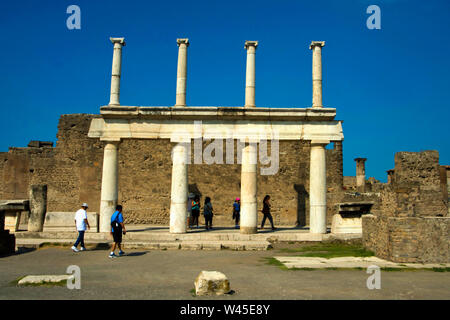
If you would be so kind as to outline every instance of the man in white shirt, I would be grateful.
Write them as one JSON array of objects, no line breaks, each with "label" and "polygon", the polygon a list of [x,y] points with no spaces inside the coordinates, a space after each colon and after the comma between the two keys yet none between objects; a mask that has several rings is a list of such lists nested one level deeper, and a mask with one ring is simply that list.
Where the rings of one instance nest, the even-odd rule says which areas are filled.
[{"label": "man in white shirt", "polygon": [[81,251],[83,251],[87,250],[86,249],[84,243],[84,234],[86,230],[86,226],[90,230],[90,226],[87,217],[87,211],[86,211],[88,207],[87,203],[83,203],[81,207],[75,214],[75,221],[76,229],[78,232],[78,237],[75,243],[72,247],[72,251],[76,252],[80,251],[80,250],[77,249],[78,244],[81,244]]}]

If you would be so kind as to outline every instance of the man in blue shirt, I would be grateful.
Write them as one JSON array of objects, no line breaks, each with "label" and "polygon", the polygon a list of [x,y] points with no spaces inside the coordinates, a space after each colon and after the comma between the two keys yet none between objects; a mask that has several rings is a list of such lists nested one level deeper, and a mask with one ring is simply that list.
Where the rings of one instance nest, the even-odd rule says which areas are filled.
[{"label": "man in blue shirt", "polygon": [[126,230],[124,225],[124,221],[122,212],[122,208],[121,204],[116,206],[116,210],[114,213],[111,217],[111,235],[113,236],[114,242],[112,246],[111,252],[109,256],[110,258],[114,258],[117,257],[114,252],[116,248],[116,245],[119,249],[119,256],[121,256],[125,253],[122,250],[121,246],[122,238],[122,232],[125,236]]},{"label": "man in blue shirt", "polygon": [[236,198],[234,203],[233,204],[233,219],[235,219],[235,228],[237,229],[239,228],[240,212],[240,198]]}]

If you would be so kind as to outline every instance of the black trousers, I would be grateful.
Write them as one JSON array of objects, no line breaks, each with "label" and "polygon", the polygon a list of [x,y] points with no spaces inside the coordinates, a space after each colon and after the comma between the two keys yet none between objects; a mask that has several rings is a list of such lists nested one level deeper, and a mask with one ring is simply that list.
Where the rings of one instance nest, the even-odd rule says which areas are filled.
[{"label": "black trousers", "polygon": [[198,226],[199,221],[198,221],[200,213],[200,210],[198,209],[193,209],[192,212],[192,225],[196,225]]},{"label": "black trousers", "polygon": [[274,226],[273,221],[273,219],[272,215],[269,213],[264,213],[264,216],[262,221],[261,228],[264,228],[264,225],[267,218],[270,222],[273,230]]},{"label": "black trousers", "polygon": [[237,225],[239,224],[240,216],[240,212],[236,212],[234,217],[235,221],[236,226]]},{"label": "black trousers", "polygon": [[205,220],[205,224],[206,228],[207,229],[212,227],[212,222],[213,216],[211,215],[204,215]]}]

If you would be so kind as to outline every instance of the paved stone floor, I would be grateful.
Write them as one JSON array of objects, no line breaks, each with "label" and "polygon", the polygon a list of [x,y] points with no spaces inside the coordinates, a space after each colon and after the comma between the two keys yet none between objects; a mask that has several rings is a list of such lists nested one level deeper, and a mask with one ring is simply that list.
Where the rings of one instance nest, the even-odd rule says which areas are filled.
[{"label": "paved stone floor", "polygon": [[[214,270],[224,272],[228,277],[235,294],[217,297],[212,299],[359,299],[450,299],[450,272],[418,271],[381,271],[381,290],[367,290],[366,281],[369,275],[363,270],[316,270],[312,271],[294,270],[282,270],[277,266],[267,264],[265,258],[277,256],[277,250],[247,252],[226,250],[218,251],[157,251],[132,250],[128,255],[114,259],[107,258],[109,250],[96,250],[74,253],[69,248],[45,248],[13,256],[0,258],[0,299],[206,299],[192,296],[191,291],[195,278],[201,270]],[[70,290],[65,287],[18,287],[10,282],[22,276],[33,274],[65,274],[68,265],[78,265],[81,269],[81,290]]]}]

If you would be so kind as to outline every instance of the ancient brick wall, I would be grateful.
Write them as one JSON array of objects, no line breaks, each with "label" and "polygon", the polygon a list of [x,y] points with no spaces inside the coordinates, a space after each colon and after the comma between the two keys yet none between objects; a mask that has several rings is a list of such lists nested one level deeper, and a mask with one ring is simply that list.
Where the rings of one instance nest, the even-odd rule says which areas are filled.
[{"label": "ancient brick wall", "polygon": [[[0,173],[4,181],[0,194],[1,198],[16,198],[27,197],[29,184],[48,184],[48,211],[75,211],[82,202],[88,202],[90,211],[98,212],[100,204],[101,181],[104,144],[97,139],[91,139],[87,137],[91,119],[98,116],[82,114],[62,115],[58,126],[57,143],[55,147],[33,148],[11,148],[9,152],[0,154]],[[173,145],[167,140],[146,139],[148,140],[124,139],[119,146],[119,202],[123,204],[127,222],[134,223],[169,224],[171,177],[171,149]],[[262,199],[267,194],[271,194],[274,220],[277,225],[309,224],[309,170],[310,144],[306,141],[279,141],[279,169],[276,175],[258,175],[258,207],[262,207]],[[189,191],[202,194],[202,203],[205,196],[211,197],[215,212],[215,225],[232,225],[231,210],[234,198],[240,195],[240,167],[235,159],[235,164],[189,165]],[[342,143],[336,142],[333,149],[326,150],[328,199],[328,220],[330,223],[336,201],[342,196]],[[258,217],[260,222],[263,215],[259,212]]]},{"label": "ancient brick wall", "polygon": [[380,192],[380,210],[373,215],[363,217],[363,242],[366,247],[374,251],[378,257],[398,262],[448,262],[450,259],[448,246],[450,238],[449,230],[450,216],[448,217],[447,205],[445,190],[442,185],[447,177],[443,177],[443,172],[439,164],[439,155],[437,151],[424,151],[422,152],[400,152],[395,155],[395,168],[392,183],[383,185]]},{"label": "ancient brick wall", "polygon": [[367,215],[363,217],[363,242],[365,247],[375,252],[376,256],[396,262],[407,263],[446,263],[450,261],[449,239],[450,239],[450,217],[382,217],[371,215]]},{"label": "ancient brick wall", "polygon": [[447,215],[447,204],[442,194],[439,159],[439,153],[436,151],[423,151],[421,152],[398,152],[395,156],[395,165],[393,189],[397,194],[397,214],[401,216],[428,216]]}]

